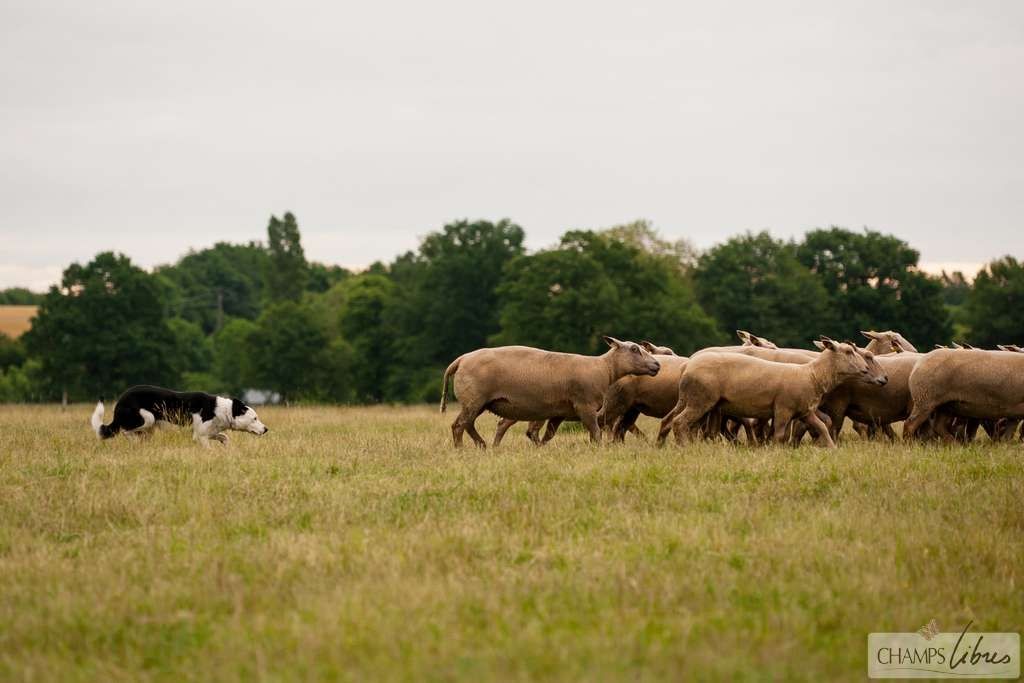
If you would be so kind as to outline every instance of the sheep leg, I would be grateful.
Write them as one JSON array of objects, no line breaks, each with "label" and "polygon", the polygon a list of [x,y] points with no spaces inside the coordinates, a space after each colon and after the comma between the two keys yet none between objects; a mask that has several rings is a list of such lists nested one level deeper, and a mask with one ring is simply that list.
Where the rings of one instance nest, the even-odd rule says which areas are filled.
[{"label": "sheep leg", "polygon": [[590,442],[596,444],[600,444],[602,435],[596,414],[596,412],[586,407],[581,406],[576,409],[580,420],[587,429],[590,435]]},{"label": "sheep leg", "polygon": [[691,400],[684,409],[672,423],[671,426],[677,445],[683,446],[692,439],[694,427],[702,420],[711,406],[703,406],[695,405]]},{"label": "sheep leg", "polygon": [[[554,437],[564,418],[552,418],[548,420],[544,436],[539,445],[543,445],[549,442]],[[538,432],[539,430],[539,423],[538,424]]]},{"label": "sheep leg", "polygon": [[903,433],[903,439],[908,440],[914,438],[920,428],[928,421],[934,411],[935,406],[927,405],[922,406],[918,405],[914,405],[908,418],[904,424]]},{"label": "sheep leg", "polygon": [[892,441],[896,441],[896,434],[892,427],[890,423],[886,423],[881,425],[880,426],[881,431],[888,440]]},{"label": "sheep leg", "polygon": [[836,444],[832,438],[828,427],[824,421],[819,417],[816,411],[812,411],[802,419],[807,423],[818,433],[818,443],[823,442],[829,448],[835,448]]},{"label": "sheep leg", "polygon": [[752,444],[756,443],[757,437],[754,428],[756,427],[756,423],[753,419],[747,418],[742,418],[740,421],[744,430],[747,443]]},{"label": "sheep leg", "polygon": [[542,441],[540,437],[540,430],[544,425],[544,421],[532,421],[529,423],[526,435],[534,445],[538,447],[542,445]]},{"label": "sheep leg", "polygon": [[773,417],[774,437],[775,443],[780,444],[786,443],[789,438],[789,427],[793,417],[792,413],[783,411],[777,408]]},{"label": "sheep leg", "polygon": [[735,419],[727,416],[722,422],[721,433],[722,437],[728,442],[733,443],[737,440],[738,432],[741,424]]},{"label": "sheep leg", "polygon": [[670,431],[672,431],[674,421],[682,413],[685,408],[685,401],[679,400],[676,405],[662,420],[656,442],[657,446],[662,446],[667,438]]},{"label": "sheep leg", "polygon": [[645,442],[648,440],[644,432],[637,427],[635,423],[629,426],[628,431],[634,435],[637,439]]},{"label": "sheep leg", "polygon": [[640,434],[638,438],[643,438],[642,434],[636,426],[635,423],[640,413],[639,409],[631,408],[619,418],[613,430],[612,436],[612,440],[618,442],[623,442],[627,431]]},{"label": "sheep leg", "polygon": [[707,426],[705,432],[705,438],[708,440],[716,440],[720,436],[723,426],[723,416],[720,410],[711,410],[707,417]]},{"label": "sheep leg", "polygon": [[1006,418],[1003,423],[1001,432],[999,436],[999,441],[1008,441],[1012,439],[1021,421],[1020,419],[1014,418]]},{"label": "sheep leg", "polygon": [[875,435],[875,429],[873,425],[853,420],[853,425],[855,432],[863,439],[872,439]]},{"label": "sheep leg", "polygon": [[958,440],[958,434],[963,425],[957,421],[954,416],[944,413],[938,413],[933,423],[933,427],[938,437],[943,440],[950,443]]},{"label": "sheep leg", "polygon": [[506,418],[501,418],[498,423],[492,445],[495,448],[499,446],[507,430],[518,421],[517,420]]},{"label": "sheep leg", "polygon": [[798,419],[796,419],[791,421],[791,432],[790,443],[794,446],[799,445],[805,435],[810,429],[806,423]]},{"label": "sheep leg", "polygon": [[966,441],[970,442],[975,440],[980,426],[984,426],[986,433],[991,437],[994,431],[992,422],[988,420],[982,420],[974,418],[970,418],[967,422],[966,430],[965,431]]},{"label": "sheep leg", "polygon": [[473,440],[476,446],[482,449],[486,449],[486,443],[479,434],[475,427],[475,421],[485,407],[481,405],[474,405],[466,403],[463,407],[456,419],[452,424],[453,442],[455,447],[458,448],[462,446],[462,439],[463,433],[468,433]]}]

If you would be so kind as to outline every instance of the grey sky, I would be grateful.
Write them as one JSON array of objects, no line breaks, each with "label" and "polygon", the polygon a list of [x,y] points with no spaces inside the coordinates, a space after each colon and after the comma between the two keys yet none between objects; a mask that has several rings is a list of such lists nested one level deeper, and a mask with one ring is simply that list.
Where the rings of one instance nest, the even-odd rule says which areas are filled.
[{"label": "grey sky", "polygon": [[685,236],[703,248],[743,230],[766,228],[787,237],[819,225],[870,226],[908,239],[931,262],[978,262],[1007,253],[1024,254],[1024,2],[479,2],[268,3],[3,0],[0,4],[0,202],[0,286],[46,286],[66,264],[109,248],[122,251],[144,266],[172,261],[189,248],[264,237],[268,215],[291,209],[298,216],[309,258],[358,267],[417,246],[418,237],[457,217],[512,218],[526,229],[531,247],[545,246],[570,227],[599,227],[644,217],[672,238]]}]

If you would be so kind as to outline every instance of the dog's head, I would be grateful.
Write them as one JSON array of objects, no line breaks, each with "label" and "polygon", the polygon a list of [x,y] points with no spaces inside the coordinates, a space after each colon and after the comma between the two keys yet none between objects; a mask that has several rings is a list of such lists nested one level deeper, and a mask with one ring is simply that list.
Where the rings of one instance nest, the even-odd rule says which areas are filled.
[{"label": "dog's head", "polygon": [[239,431],[245,431],[260,435],[264,434],[269,430],[260,420],[254,409],[237,399],[231,399],[232,404],[231,409],[231,415],[230,428]]}]

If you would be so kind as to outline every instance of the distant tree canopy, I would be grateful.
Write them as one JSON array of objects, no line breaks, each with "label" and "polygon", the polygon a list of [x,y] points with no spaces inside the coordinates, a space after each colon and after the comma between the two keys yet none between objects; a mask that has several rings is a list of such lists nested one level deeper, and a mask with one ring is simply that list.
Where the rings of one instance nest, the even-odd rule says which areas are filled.
[{"label": "distant tree canopy", "polygon": [[45,294],[36,293],[24,288],[16,287],[0,290],[0,305],[39,305],[45,297]]},{"label": "distant tree canopy", "polygon": [[286,212],[281,219],[272,215],[268,225],[268,258],[265,264],[265,297],[270,301],[297,301],[305,290],[309,280],[309,268],[302,246],[297,221],[292,213]]},{"label": "distant tree canopy", "polygon": [[719,340],[722,336],[711,319],[698,306],[685,266],[674,251],[651,250],[652,242],[617,240],[623,229],[613,228],[602,232],[572,231],[565,234],[556,248],[520,257],[509,263],[498,293],[501,304],[501,331],[491,339],[498,344],[519,343],[580,353],[600,353],[603,346],[601,335],[657,339],[684,354]]},{"label": "distant tree canopy", "polygon": [[1024,344],[1024,318],[1020,315],[1024,302],[1024,265],[1015,258],[1008,256],[990,263],[978,273],[964,305],[964,319],[969,331],[970,343],[991,348],[997,344]]},{"label": "distant tree canopy", "polygon": [[74,400],[94,399],[102,394],[111,398],[130,385],[145,383],[173,385],[180,379],[178,361],[181,353],[167,313],[170,293],[159,277],[134,266],[126,256],[103,252],[85,266],[75,263],[65,270],[59,287],[53,286],[44,299],[31,329],[23,338],[28,355],[40,362],[39,377],[49,398],[57,398],[64,389]]},{"label": "distant tree canopy", "polygon": [[797,259],[817,277],[827,292],[833,320],[824,330],[832,336],[842,339],[860,339],[859,331],[873,328],[896,329],[926,348],[949,338],[952,330],[943,302],[943,288],[940,281],[917,271],[919,253],[904,242],[895,237],[868,230],[859,232],[833,227],[810,231],[796,249]]},{"label": "distant tree canopy", "polygon": [[710,312],[722,328],[730,334],[738,329],[746,329],[769,338],[781,346],[807,348],[812,340],[835,325],[835,312],[831,309],[828,292],[820,279],[797,259],[797,245],[772,238],[767,232],[734,237],[708,251],[699,258],[694,276],[698,300],[704,310]]},{"label": "distant tree canopy", "polygon": [[1024,342],[1024,331],[1015,313],[1024,295],[1024,267],[1010,256],[991,263],[972,284],[959,273],[935,279],[918,271],[918,253],[898,238],[871,231],[856,232],[836,227],[813,230],[800,241],[777,240],[766,232],[738,235],[700,254],[685,240],[666,241],[644,220],[600,230],[569,230],[551,247],[527,254],[523,229],[509,220],[456,221],[426,235],[417,249],[357,273],[307,260],[294,214],[269,219],[266,243],[216,244],[147,273],[119,254],[103,253],[86,265],[71,264],[57,287],[43,296],[15,289],[0,293],[8,303],[37,303],[41,310],[32,330],[18,341],[0,337],[0,401],[56,400],[65,389],[75,401],[115,395],[132,384],[151,383],[237,395],[250,388],[274,391],[286,400],[371,403],[437,400],[442,370],[458,355],[486,345],[523,344],[593,355],[604,351],[601,335],[657,342],[685,355],[705,346],[731,342],[735,329],[749,329],[784,346],[806,347],[821,334],[859,340],[859,329],[898,329],[921,349],[950,340],[952,320],[964,340],[981,345]]},{"label": "distant tree canopy", "polygon": [[174,265],[158,268],[157,272],[175,285],[177,291],[171,301],[175,313],[186,320],[196,323],[207,333],[214,332],[226,317],[256,318],[261,310],[264,286],[263,274],[270,268],[267,250],[254,241],[242,246],[220,242],[207,249],[189,252]]}]

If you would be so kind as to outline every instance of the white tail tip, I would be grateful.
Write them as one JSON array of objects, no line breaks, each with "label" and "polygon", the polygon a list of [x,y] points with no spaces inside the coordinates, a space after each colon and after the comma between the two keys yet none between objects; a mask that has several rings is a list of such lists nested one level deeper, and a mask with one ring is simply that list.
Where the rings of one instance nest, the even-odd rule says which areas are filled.
[{"label": "white tail tip", "polygon": [[105,411],[104,405],[102,401],[99,401],[96,405],[92,414],[90,422],[93,430],[96,434],[100,438],[100,429],[103,423],[103,419]]}]

